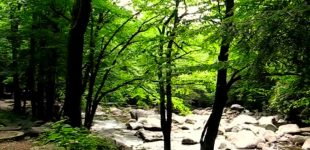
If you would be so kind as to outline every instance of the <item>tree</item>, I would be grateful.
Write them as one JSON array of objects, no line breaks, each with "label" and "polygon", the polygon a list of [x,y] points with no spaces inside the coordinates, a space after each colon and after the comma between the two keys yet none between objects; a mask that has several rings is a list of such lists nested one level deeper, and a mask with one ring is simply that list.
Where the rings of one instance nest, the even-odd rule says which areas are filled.
[{"label": "tree", "polygon": [[[228,99],[228,94],[229,84],[227,81],[227,68],[223,67],[218,70],[216,89],[215,94],[215,98],[212,110],[212,112],[204,128],[201,138],[201,150],[213,150],[216,137],[217,137],[218,129],[221,118],[223,111],[224,108]],[[232,24],[231,22],[225,22],[223,25],[223,29],[225,30],[225,34],[223,35],[222,40],[220,51],[220,53],[218,57],[219,62],[223,63],[227,63],[228,59],[229,49],[232,38],[231,32]],[[226,19],[232,16],[233,16],[233,14],[234,0],[226,0],[225,2],[226,10],[224,19]]]},{"label": "tree", "polygon": [[67,65],[67,73],[66,90],[66,94],[64,108],[64,115],[69,117],[69,121],[72,126],[76,127],[81,126],[81,107],[82,85],[82,60],[83,56],[84,36],[89,20],[91,9],[91,0],[75,0],[73,8],[72,17],[71,28],[69,32],[68,52]]},{"label": "tree", "polygon": [[20,5],[19,2],[17,2],[10,6],[11,7],[10,11],[11,29],[11,36],[9,37],[10,43],[11,41],[12,53],[12,57],[13,61],[12,66],[14,70],[13,71],[13,86],[14,104],[13,111],[16,113],[21,113],[21,95],[19,74],[18,63],[18,51],[20,47],[20,40],[18,36],[19,33],[18,32],[20,23],[19,22],[19,17],[17,14],[21,7],[21,3]]}]

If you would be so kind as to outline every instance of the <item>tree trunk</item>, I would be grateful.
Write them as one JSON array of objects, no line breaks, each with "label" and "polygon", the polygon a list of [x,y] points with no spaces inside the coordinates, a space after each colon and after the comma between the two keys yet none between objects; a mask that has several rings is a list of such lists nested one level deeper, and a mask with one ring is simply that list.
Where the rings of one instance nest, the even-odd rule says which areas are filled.
[{"label": "tree trunk", "polygon": [[[45,78],[45,74],[46,76],[45,69],[46,64],[45,66],[44,64],[45,60],[42,59],[46,57],[41,55],[42,58],[39,60],[38,74],[37,77],[37,89],[35,98],[37,103],[37,110],[36,115],[38,119],[45,120],[45,107],[44,103],[45,99],[45,83],[46,85]],[[42,39],[40,41],[40,51],[42,52],[46,50],[46,49],[42,48],[45,46],[45,41],[46,40]]]},{"label": "tree trunk", "polygon": [[[34,34],[32,34],[30,40],[29,60],[27,71],[27,99],[28,97],[31,101],[32,116],[35,117],[37,117],[37,105],[35,97],[35,67],[36,69],[35,62],[36,42]],[[32,30],[33,32],[36,28],[35,21],[35,15],[33,15],[32,26]]]},{"label": "tree trunk", "polygon": [[[222,68],[218,70],[216,89],[215,98],[213,106],[212,112],[207,123],[205,127],[207,133],[205,135],[205,129],[202,134],[201,145],[201,150],[213,150],[216,137],[217,137],[218,129],[222,114],[224,108],[226,104],[228,98],[227,77],[227,68]],[[225,29],[227,33],[226,35],[223,35],[222,40],[220,51],[220,53],[218,57],[219,62],[227,62],[228,60],[228,55],[230,43],[232,38],[229,38],[232,36],[226,36],[231,33],[229,33],[229,28],[231,28],[232,24],[232,23],[227,23],[229,24],[224,24]],[[226,11],[225,18],[231,17],[233,14],[234,0],[226,0]]]},{"label": "tree trunk", "polygon": [[47,66],[46,83],[47,83],[45,87],[46,99],[46,120],[48,121],[52,120],[52,119],[57,116],[54,116],[54,107],[56,95],[56,70],[57,54],[57,50],[54,48],[52,48],[47,51],[48,55],[48,57],[47,57],[49,61],[46,63],[48,64]]},{"label": "tree trunk", "polygon": [[66,91],[66,93],[64,108],[64,115],[69,117],[69,122],[73,127],[77,127],[81,126],[81,107],[82,85],[82,64],[83,52],[84,38],[84,34],[86,30],[89,19],[91,8],[91,0],[75,0],[75,3],[73,7],[72,20],[71,28],[69,34],[68,50],[67,67]]},{"label": "tree trunk", "polygon": [[[93,102],[93,94],[94,90],[95,82],[96,77],[93,71],[94,69],[94,55],[95,45],[94,25],[94,21],[92,16],[91,20],[91,24],[90,41],[90,50],[88,58],[88,67],[85,74],[85,79],[89,79],[88,88],[88,94],[86,100],[85,117],[84,126],[88,129],[90,129],[92,124],[91,110]],[[91,15],[93,15],[92,13]],[[85,80],[84,82],[86,82]]]},{"label": "tree trunk", "polygon": [[16,4],[19,6],[11,6],[10,16],[11,22],[11,38],[10,36],[12,51],[12,56],[13,62],[12,66],[14,70],[13,77],[13,92],[14,102],[13,111],[16,113],[21,113],[21,92],[19,83],[18,58],[18,50],[20,47],[20,41],[18,37],[19,19],[20,18],[16,17],[15,12],[20,9],[20,4]]}]

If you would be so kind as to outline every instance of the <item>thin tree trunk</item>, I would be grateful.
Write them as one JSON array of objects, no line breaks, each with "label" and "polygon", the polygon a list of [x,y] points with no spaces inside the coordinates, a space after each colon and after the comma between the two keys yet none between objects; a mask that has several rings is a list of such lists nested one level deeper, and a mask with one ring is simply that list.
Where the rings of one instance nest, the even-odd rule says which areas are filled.
[{"label": "thin tree trunk", "polygon": [[13,77],[13,92],[14,102],[13,111],[16,113],[21,113],[21,92],[19,82],[18,63],[18,50],[20,47],[20,40],[18,39],[19,19],[20,18],[16,17],[15,12],[20,9],[20,4],[16,4],[19,6],[11,6],[10,18],[11,20],[11,38],[12,56],[13,62],[12,66],[14,70]]},{"label": "thin tree trunk", "polygon": [[[205,133],[205,129],[202,134],[201,145],[201,150],[213,150],[216,137],[217,137],[218,129],[222,114],[224,108],[228,99],[227,77],[227,68],[222,68],[218,70],[216,89],[215,98],[213,106],[212,112],[207,123],[205,127],[207,133]],[[222,40],[221,46],[220,53],[218,57],[219,62],[227,62],[228,60],[228,56],[229,48],[231,40],[230,36],[226,36],[231,33],[226,33],[227,35],[223,35]],[[226,0],[226,13],[225,18],[231,17],[233,14],[234,0]],[[229,24],[224,24],[224,25],[226,32],[229,32],[229,28],[232,26],[232,23],[227,23]]]},{"label": "thin tree trunk", "polygon": [[[35,61],[36,43],[35,37],[33,32],[30,39],[29,61],[27,71],[27,95],[29,96],[27,96],[31,101],[32,116],[35,117],[37,117],[37,105],[35,97],[35,67],[36,69]],[[32,32],[36,29],[35,20],[35,15],[33,15],[32,18]]]},{"label": "thin tree trunk", "polygon": [[[93,17],[91,17],[91,22],[90,20],[91,25],[90,40],[90,50],[88,60],[88,70],[86,70],[85,76],[87,76],[86,79],[89,79],[88,88],[88,94],[86,100],[85,117],[84,126],[88,129],[90,129],[92,124],[91,109],[93,102],[93,95],[95,83],[95,79],[96,77],[93,72],[94,66],[94,51],[95,47],[94,22]],[[91,15],[93,15],[92,13]],[[86,82],[85,80],[84,82]]]},{"label": "thin tree trunk", "polygon": [[72,126],[77,127],[81,126],[81,107],[82,85],[82,62],[83,54],[84,38],[84,34],[86,30],[89,19],[91,8],[91,0],[75,0],[75,3],[73,7],[72,20],[71,28],[69,34],[68,50],[67,67],[66,91],[66,93],[64,108],[64,115],[69,117],[69,122]]},{"label": "thin tree trunk", "polygon": [[[44,56],[39,60],[38,72],[37,79],[37,89],[35,98],[37,103],[37,110],[36,115],[38,119],[45,120],[45,107],[44,103],[45,99],[45,83],[46,85],[45,78],[45,67],[44,62],[45,62],[42,58],[45,58],[45,56]],[[42,51],[46,50],[43,47],[45,46],[45,42],[44,39],[41,39],[40,42],[40,50]]]},{"label": "thin tree trunk", "polygon": [[55,117],[54,114],[54,107],[56,95],[56,70],[57,54],[57,50],[54,48],[50,49],[49,49],[47,53],[48,53],[48,67],[46,77],[46,83],[47,83],[45,87],[46,99],[46,120],[50,121],[51,120]]}]

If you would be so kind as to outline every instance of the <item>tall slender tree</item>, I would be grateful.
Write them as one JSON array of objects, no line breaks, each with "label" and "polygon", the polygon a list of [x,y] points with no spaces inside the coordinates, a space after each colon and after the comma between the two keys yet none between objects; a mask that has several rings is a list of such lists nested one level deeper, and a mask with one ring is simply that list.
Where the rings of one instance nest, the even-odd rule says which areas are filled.
[{"label": "tall slender tree", "polygon": [[[217,137],[218,129],[221,118],[223,111],[224,108],[228,99],[228,89],[229,89],[227,81],[227,68],[223,67],[218,70],[216,87],[215,96],[212,112],[206,124],[201,137],[201,150],[213,150],[216,137]],[[224,31],[225,29],[225,33],[222,37],[222,40],[220,49],[220,53],[218,57],[218,61],[221,62],[225,63],[228,61],[228,57],[230,44],[232,40],[231,31],[232,23],[229,21],[225,22],[224,20],[223,27]],[[224,19],[226,19],[232,16],[233,16],[233,14],[234,0],[226,0],[225,2],[226,10]]]},{"label": "tall slender tree", "polygon": [[69,32],[68,52],[67,65],[67,71],[65,103],[64,106],[64,115],[69,117],[69,122],[72,126],[76,127],[81,126],[81,107],[82,85],[82,60],[83,56],[84,36],[89,21],[91,9],[91,0],[75,0],[73,8],[72,17],[71,28]]},{"label": "tall slender tree", "polygon": [[13,72],[13,88],[14,100],[14,104],[13,111],[17,113],[21,113],[21,96],[20,83],[18,65],[18,50],[20,47],[20,40],[18,36],[19,24],[19,18],[17,14],[17,13],[20,9],[21,6],[18,2],[10,6],[11,7],[10,11],[11,29],[11,34],[10,39],[12,51],[12,56],[13,64],[12,62]]}]

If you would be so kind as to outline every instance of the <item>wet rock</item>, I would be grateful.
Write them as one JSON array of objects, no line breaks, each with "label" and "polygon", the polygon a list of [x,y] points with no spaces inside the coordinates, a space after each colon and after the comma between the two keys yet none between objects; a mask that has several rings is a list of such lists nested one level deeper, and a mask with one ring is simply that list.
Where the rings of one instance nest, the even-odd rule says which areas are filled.
[{"label": "wet rock", "polygon": [[310,150],[310,138],[308,138],[304,143],[302,146],[302,149],[306,150]]},{"label": "wet rock", "polygon": [[146,142],[151,142],[163,140],[163,137],[162,132],[151,132],[143,130],[139,130],[135,135],[139,137]]},{"label": "wet rock", "polygon": [[243,111],[244,109],[244,107],[238,104],[235,104],[231,105],[230,109],[232,110]]},{"label": "wet rock", "polygon": [[185,145],[193,145],[198,143],[198,141],[196,141],[190,138],[185,138],[183,139],[182,140],[182,144]]},{"label": "wet rock", "polygon": [[297,124],[287,124],[285,125],[281,125],[276,133],[280,135],[287,134],[287,133],[292,134],[299,133],[300,131],[300,130]]},{"label": "wet rock", "polygon": [[257,145],[260,141],[258,137],[251,131],[244,130],[237,133],[230,134],[228,137],[228,140],[234,144],[237,148],[244,149],[256,148]]}]

